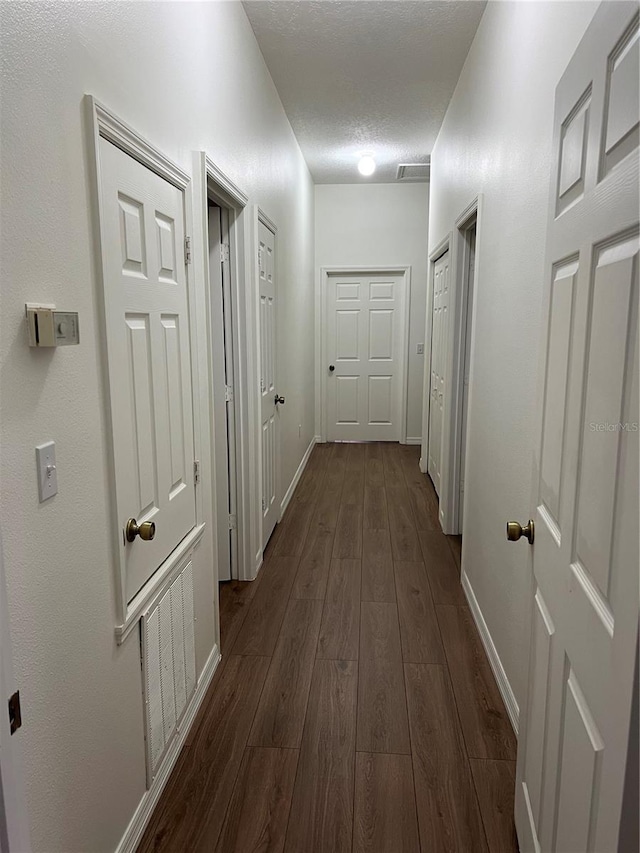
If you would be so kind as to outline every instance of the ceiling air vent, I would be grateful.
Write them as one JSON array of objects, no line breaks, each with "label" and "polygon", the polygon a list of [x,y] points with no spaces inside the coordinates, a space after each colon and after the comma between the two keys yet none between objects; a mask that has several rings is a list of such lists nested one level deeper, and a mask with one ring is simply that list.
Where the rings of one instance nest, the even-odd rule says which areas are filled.
[{"label": "ceiling air vent", "polygon": [[430,176],[430,163],[428,159],[426,163],[399,164],[397,171],[397,180],[409,182],[428,181]]}]

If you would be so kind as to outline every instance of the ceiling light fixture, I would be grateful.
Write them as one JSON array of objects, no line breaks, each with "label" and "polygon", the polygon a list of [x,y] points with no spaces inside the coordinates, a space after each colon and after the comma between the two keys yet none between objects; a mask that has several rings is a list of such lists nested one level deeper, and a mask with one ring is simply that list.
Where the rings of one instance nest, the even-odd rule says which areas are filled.
[{"label": "ceiling light fixture", "polygon": [[374,173],[376,168],[376,164],[374,158],[370,155],[363,155],[359,161],[358,165],[358,169],[360,173],[364,176],[369,176]]}]

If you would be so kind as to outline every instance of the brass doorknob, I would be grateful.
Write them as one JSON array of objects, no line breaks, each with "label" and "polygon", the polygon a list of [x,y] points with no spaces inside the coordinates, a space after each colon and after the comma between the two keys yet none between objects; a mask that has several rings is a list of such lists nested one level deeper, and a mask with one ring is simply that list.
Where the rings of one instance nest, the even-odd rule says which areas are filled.
[{"label": "brass doorknob", "polygon": [[143,541],[151,541],[155,536],[156,529],[154,522],[143,522],[139,526],[135,518],[129,518],[126,524],[125,531],[126,538],[128,542],[133,542],[138,535]]},{"label": "brass doorknob", "polygon": [[511,521],[507,522],[507,539],[510,541],[518,541],[522,536],[526,537],[531,545],[534,541],[534,521],[530,518],[528,522],[524,527],[520,523]]}]

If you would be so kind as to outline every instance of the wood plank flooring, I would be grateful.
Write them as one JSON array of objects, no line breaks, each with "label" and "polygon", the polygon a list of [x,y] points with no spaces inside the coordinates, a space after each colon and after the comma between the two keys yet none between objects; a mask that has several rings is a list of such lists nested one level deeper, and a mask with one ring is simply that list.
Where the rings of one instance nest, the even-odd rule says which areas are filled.
[{"label": "wood plank flooring", "polygon": [[418,448],[393,444],[325,444],[315,448],[286,513],[269,544],[258,580],[251,584],[225,583],[220,590],[222,660],[138,850],[183,853],[424,853],[511,853],[518,850],[512,818],[515,780],[515,739],[459,582],[460,540],[441,534],[437,498],[430,480],[418,470]]}]

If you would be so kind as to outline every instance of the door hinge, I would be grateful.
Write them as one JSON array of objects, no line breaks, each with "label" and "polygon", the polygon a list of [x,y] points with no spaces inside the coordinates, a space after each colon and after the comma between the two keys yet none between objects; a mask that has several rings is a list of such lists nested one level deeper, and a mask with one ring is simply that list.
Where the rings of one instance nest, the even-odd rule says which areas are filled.
[{"label": "door hinge", "polygon": [[200,464],[198,460],[194,460],[194,482],[195,484],[199,483],[200,479],[200,471],[199,466]]},{"label": "door hinge", "polygon": [[187,236],[185,239],[185,264],[191,264],[191,237]]},{"label": "door hinge", "polygon": [[262,501],[262,509],[263,513],[266,511],[267,507],[267,502],[265,498],[263,498]]},{"label": "door hinge", "polygon": [[220,243],[220,257],[221,263],[228,263],[230,259],[230,247],[228,243]]},{"label": "door hinge", "polygon": [[230,514],[229,517],[229,530],[233,530],[237,529],[237,516],[234,514]]},{"label": "door hinge", "polygon": [[233,387],[230,385],[225,385],[225,402],[232,402],[234,398],[233,395]]},{"label": "door hinge", "polygon": [[19,691],[16,691],[10,698],[8,702],[10,729],[11,736],[22,726],[20,696]]}]

